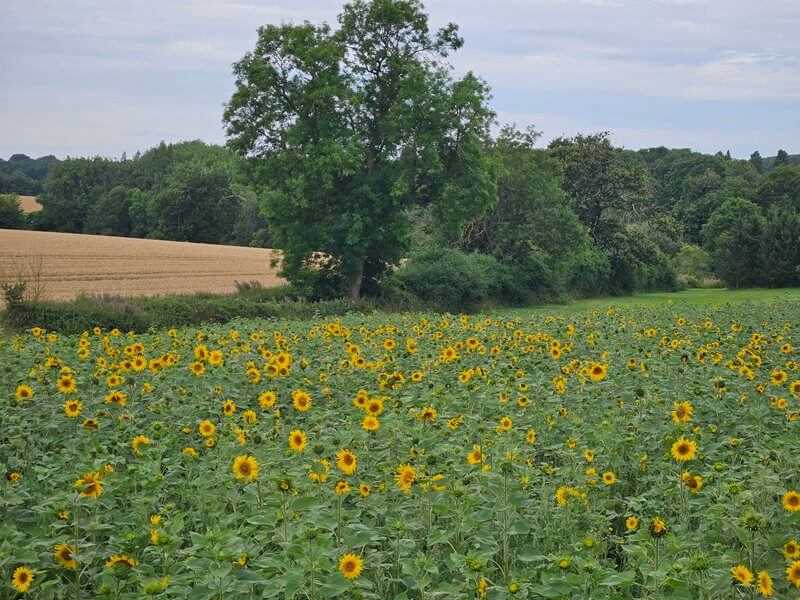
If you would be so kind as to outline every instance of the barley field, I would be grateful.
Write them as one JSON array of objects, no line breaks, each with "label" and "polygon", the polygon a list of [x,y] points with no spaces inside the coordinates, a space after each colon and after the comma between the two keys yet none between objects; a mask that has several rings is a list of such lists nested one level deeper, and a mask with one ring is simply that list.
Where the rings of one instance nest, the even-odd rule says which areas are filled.
[{"label": "barley field", "polygon": [[270,263],[273,251],[266,249],[63,233],[4,230],[0,229],[0,280],[15,280],[21,277],[41,286],[45,300],[71,300],[83,292],[93,294],[112,294],[126,296],[144,296],[204,292],[225,293],[235,291],[235,281],[257,281],[266,287],[276,286],[284,283]]},{"label": "barley field", "polygon": [[28,213],[38,212],[42,209],[42,205],[38,203],[36,196],[31,196],[19,195],[18,199],[20,206],[23,212]]}]

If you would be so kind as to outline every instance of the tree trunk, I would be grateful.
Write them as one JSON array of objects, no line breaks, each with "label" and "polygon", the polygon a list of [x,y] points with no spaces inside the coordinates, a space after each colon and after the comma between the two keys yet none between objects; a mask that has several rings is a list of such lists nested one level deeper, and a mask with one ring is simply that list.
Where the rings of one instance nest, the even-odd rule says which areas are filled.
[{"label": "tree trunk", "polygon": [[360,299],[360,291],[363,278],[365,258],[362,257],[357,260],[356,265],[352,273],[348,286],[348,297],[354,300]]}]

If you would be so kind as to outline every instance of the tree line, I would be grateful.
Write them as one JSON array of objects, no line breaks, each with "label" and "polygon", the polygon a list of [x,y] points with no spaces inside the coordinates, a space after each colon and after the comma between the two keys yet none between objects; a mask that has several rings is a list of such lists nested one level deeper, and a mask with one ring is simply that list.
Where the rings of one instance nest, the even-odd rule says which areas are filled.
[{"label": "tree line", "polygon": [[42,211],[5,220],[36,230],[92,234],[265,247],[270,246],[266,220],[262,218],[257,193],[245,180],[242,160],[226,148],[196,141],[173,144],[161,144],[133,157],[114,160],[97,156],[89,158],[69,158],[51,165],[37,198]]},{"label": "tree line", "polygon": [[720,151],[713,155],[662,147],[633,151],[613,146],[608,132],[557,138],[542,148],[538,131],[507,126],[494,134],[489,85],[472,72],[456,78],[447,58],[464,44],[454,23],[433,32],[419,0],[356,0],[344,6],[337,26],[287,23],[260,27],[256,46],[234,65],[235,91],[223,114],[229,140],[226,148],[196,142],[162,144],[130,159],[78,158],[52,164],[38,196],[44,210],[28,217],[27,226],[35,229],[274,247],[282,249],[282,272],[299,294],[312,298],[371,295],[408,297],[455,309],[493,301],[520,303],[572,295],[620,294],[703,284],[716,278],[729,287],[800,285],[800,157],[780,150],[775,157],[738,160]]}]

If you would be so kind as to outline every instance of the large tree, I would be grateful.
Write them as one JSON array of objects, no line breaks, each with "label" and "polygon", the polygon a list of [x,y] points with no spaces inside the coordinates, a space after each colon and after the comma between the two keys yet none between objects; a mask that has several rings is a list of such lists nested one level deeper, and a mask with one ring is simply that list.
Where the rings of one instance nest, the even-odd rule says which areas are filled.
[{"label": "large tree", "polygon": [[374,281],[389,264],[398,262],[407,249],[410,231],[407,209],[415,205],[433,205],[441,216],[455,221],[466,218],[463,204],[487,204],[494,196],[493,177],[483,153],[493,115],[486,107],[488,89],[472,73],[454,81],[444,59],[463,44],[453,23],[432,33],[419,0],[357,0],[345,6],[335,32],[327,25],[299,24],[270,25],[259,28],[257,46],[235,65],[236,90],[224,113],[231,147],[250,158],[267,191],[263,196],[275,245],[283,250],[282,271],[290,281],[316,294],[324,283],[328,292],[359,296],[364,282]]}]

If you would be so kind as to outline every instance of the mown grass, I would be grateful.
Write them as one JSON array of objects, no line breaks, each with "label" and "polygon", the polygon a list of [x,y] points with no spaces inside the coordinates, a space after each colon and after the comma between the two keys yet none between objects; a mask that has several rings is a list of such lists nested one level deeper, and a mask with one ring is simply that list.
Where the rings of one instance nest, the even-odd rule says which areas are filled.
[{"label": "mown grass", "polygon": [[[676,292],[667,292],[647,293],[618,297],[604,297],[573,301],[566,304],[549,304],[529,308],[529,312],[540,312],[568,314],[585,311],[606,309],[610,306],[622,308],[638,306],[654,307],[672,302],[675,306],[700,306],[705,305],[710,307],[739,304],[750,301],[760,303],[783,302],[800,300],[800,288],[732,290],[722,289],[694,288]],[[519,313],[519,309],[508,309],[500,312]]]}]

